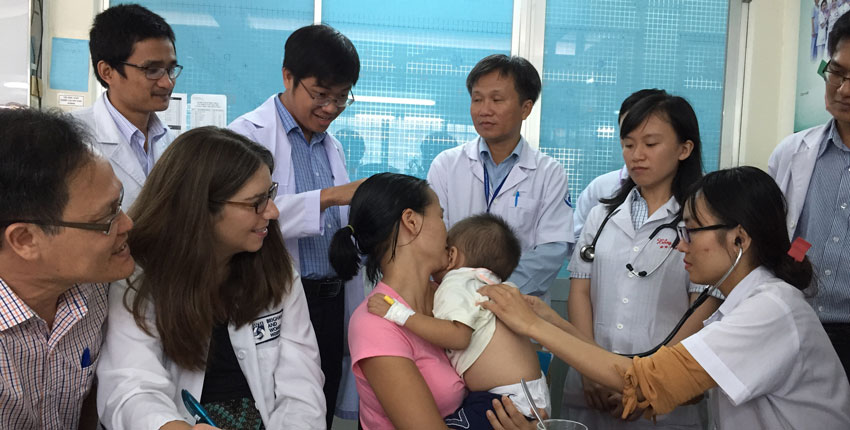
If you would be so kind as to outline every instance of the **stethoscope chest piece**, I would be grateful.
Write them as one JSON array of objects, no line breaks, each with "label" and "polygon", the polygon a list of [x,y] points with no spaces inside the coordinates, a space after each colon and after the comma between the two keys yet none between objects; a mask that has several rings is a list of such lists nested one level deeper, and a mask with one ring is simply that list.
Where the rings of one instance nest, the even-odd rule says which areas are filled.
[{"label": "stethoscope chest piece", "polygon": [[581,259],[586,262],[590,263],[594,261],[595,255],[595,245],[584,245],[580,250],[579,254]]}]

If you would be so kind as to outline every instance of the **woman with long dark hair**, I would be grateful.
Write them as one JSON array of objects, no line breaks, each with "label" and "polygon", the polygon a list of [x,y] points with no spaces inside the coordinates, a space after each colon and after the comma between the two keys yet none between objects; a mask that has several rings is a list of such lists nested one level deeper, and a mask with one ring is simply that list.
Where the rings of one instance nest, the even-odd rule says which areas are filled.
[{"label": "woman with long dark hair", "polygon": [[279,213],[273,201],[278,185],[270,180],[274,165],[271,153],[263,147],[229,130],[205,126],[183,134],[169,147],[157,163],[130,212],[137,226],[129,240],[138,266],[131,278],[112,285],[109,297],[109,326],[98,366],[98,409],[102,423],[109,429],[187,429],[194,420],[180,396],[183,389],[200,401],[218,426],[229,429],[325,428],[325,407],[318,351],[300,279],[284,246],[277,220]]},{"label": "woman with long dark hair", "polygon": [[[430,280],[431,275],[448,267],[447,233],[439,200],[425,180],[402,174],[382,173],[368,178],[356,191],[351,202],[349,224],[337,231],[330,246],[330,261],[339,276],[345,279],[356,275],[360,269],[361,259],[365,257],[366,276],[377,285],[371,293],[384,295],[406,306],[414,312],[432,315],[436,285]],[[348,337],[357,389],[360,396],[360,422],[365,430],[404,429],[446,429],[447,425],[443,418],[455,412],[464,400],[466,389],[463,380],[456,372],[443,349],[429,343],[406,328],[380,316],[369,313],[367,299],[355,311],[350,321]],[[528,421],[508,400],[503,407],[495,400],[494,409],[504,424],[521,428],[534,428],[534,423]]]},{"label": "woman with long dark hair", "polygon": [[[602,348],[619,353],[634,354],[649,350],[665,338],[703,287],[691,283],[674,250],[680,208],[688,188],[702,176],[701,141],[697,116],[685,99],[662,92],[643,97],[625,112],[620,125],[621,151],[629,174],[617,193],[592,209],[584,226],[569,266],[572,277],[568,303],[570,321],[588,338],[592,338]],[[629,423],[612,417],[610,413],[620,403],[617,395],[571,369],[565,382],[564,405],[567,415],[593,428],[628,429],[646,428],[649,424],[642,422]],[[680,408],[673,415],[660,417],[654,428],[701,429],[697,407]],[[674,339],[678,340],[697,331],[702,320],[710,315],[719,305],[718,299],[711,298],[700,306]]]},{"label": "woman with long dark hair", "polygon": [[805,301],[803,292],[812,282],[812,267],[806,256],[804,243],[791,244],[785,232],[786,206],[781,192],[769,175],[753,167],[741,167],[709,173],[687,194],[683,205],[684,225],[678,228],[678,250],[684,254],[684,265],[694,283],[715,285],[727,299],[698,332],[647,357],[630,359],[604,350],[575,336],[579,331],[543,304],[501,286],[481,288],[491,301],[483,304],[516,332],[531,336],[587,377],[623,395],[624,416],[635,408],[646,408],[646,417],[667,413],[705,391],[711,389],[712,415],[719,428],[750,429],[850,429],[850,386],[836,354],[812,307]]}]

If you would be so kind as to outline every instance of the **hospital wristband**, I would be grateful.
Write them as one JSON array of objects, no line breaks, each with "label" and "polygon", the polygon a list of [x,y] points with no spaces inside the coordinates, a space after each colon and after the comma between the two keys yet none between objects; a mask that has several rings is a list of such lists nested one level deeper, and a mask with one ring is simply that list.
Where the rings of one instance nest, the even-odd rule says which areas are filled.
[{"label": "hospital wristband", "polygon": [[384,318],[395,323],[400,326],[404,326],[408,318],[414,314],[415,312],[411,309],[398,301],[394,301],[387,312],[384,316]]}]

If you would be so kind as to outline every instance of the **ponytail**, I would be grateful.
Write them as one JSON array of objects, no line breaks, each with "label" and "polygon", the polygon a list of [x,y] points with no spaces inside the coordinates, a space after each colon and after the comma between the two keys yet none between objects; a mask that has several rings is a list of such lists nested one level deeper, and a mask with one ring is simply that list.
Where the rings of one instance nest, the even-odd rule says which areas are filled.
[{"label": "ponytail", "polygon": [[335,232],[331,241],[329,248],[329,260],[338,277],[346,281],[350,280],[359,273],[360,260],[359,251],[356,245],[353,228],[346,226]]},{"label": "ponytail", "polygon": [[768,268],[772,270],[776,276],[800,290],[806,290],[812,284],[813,274],[813,267],[809,259],[806,256],[802,261],[798,261],[785,253],[774,266],[776,267],[769,267],[769,265],[765,264]]},{"label": "ponytail", "polygon": [[329,248],[329,259],[332,266],[341,279],[349,280],[359,273],[362,255],[366,257],[366,275],[370,281],[377,282],[381,274],[380,265],[388,251],[393,259],[401,215],[407,208],[423,214],[426,206],[433,201],[426,181],[407,175],[388,173],[381,173],[370,177],[360,185],[351,200],[348,225],[335,232]]}]

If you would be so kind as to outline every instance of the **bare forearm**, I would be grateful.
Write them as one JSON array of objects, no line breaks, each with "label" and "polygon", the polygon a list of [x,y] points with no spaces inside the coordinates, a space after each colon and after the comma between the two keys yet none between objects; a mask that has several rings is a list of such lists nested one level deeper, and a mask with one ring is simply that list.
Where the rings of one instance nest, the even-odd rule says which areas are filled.
[{"label": "bare forearm", "polygon": [[593,342],[594,337],[592,304],[590,297],[590,279],[579,279],[573,278],[571,281],[571,286],[567,304],[570,321],[576,330],[584,336],[582,337]]},{"label": "bare forearm", "polygon": [[617,367],[623,370],[627,369],[631,364],[631,359],[612,353],[568,333],[546,321],[540,319],[530,329],[530,336],[537,341],[583,375],[611,389],[622,392],[623,386],[623,379]]},{"label": "bare forearm", "polygon": [[467,348],[471,339],[472,329],[459,322],[444,320],[428,316],[421,313],[416,313],[408,318],[404,326],[406,328],[418,336],[432,344],[445,349],[460,350]]}]

